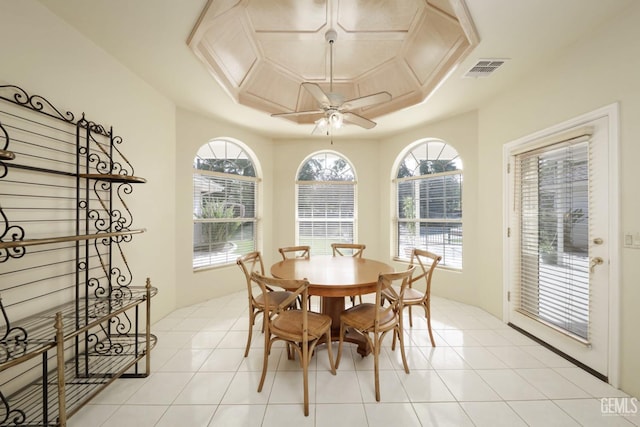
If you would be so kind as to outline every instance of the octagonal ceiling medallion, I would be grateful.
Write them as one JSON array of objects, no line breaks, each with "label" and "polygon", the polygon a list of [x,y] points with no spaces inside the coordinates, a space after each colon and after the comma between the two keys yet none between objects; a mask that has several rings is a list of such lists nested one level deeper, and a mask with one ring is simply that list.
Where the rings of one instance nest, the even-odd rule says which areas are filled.
[{"label": "octagonal ceiling medallion", "polygon": [[[209,0],[189,38],[188,44],[230,96],[238,103],[269,113],[311,110],[318,108],[317,101],[300,87],[303,82],[317,83],[328,93],[331,70],[333,74],[333,92],[339,92],[346,100],[385,91],[392,95],[391,101],[362,108],[358,113],[371,119],[422,102],[480,41],[463,0]],[[330,66],[330,50],[324,34],[330,29],[337,31],[337,39],[333,46],[333,70]],[[289,118],[300,123],[312,123],[314,119],[308,115]]]}]

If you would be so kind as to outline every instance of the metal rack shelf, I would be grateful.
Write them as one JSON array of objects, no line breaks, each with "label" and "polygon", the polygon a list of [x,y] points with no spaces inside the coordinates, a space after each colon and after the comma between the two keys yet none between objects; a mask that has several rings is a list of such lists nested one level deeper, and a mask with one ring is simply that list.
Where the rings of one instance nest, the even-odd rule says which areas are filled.
[{"label": "metal rack shelf", "polygon": [[[40,312],[34,315],[11,324],[6,324],[0,328],[0,336],[5,337],[0,342],[0,371],[23,362],[47,351],[56,345],[55,331],[52,327],[58,314],[62,317],[64,326],[63,335],[63,340],[69,340],[108,319],[131,309],[157,294],[157,288],[151,286],[148,293],[145,287],[128,287],[115,296],[98,298],[94,297],[76,302],[69,302],[46,311]],[[0,298],[0,308],[6,323],[7,317]],[[78,312],[83,313],[82,317],[78,317]]]},{"label": "metal rack shelf", "polygon": [[132,186],[147,181],[135,175],[133,167],[119,149],[122,139],[109,128],[57,108],[44,98],[12,85],[0,85],[0,248],[0,426],[66,426],[67,419],[98,393],[119,377],[147,377],[150,373],[150,352],[158,340],[150,331],[151,298],[159,292],[147,278],[145,286],[136,286],[123,247],[137,235],[145,232],[145,228],[133,228],[133,217],[124,198],[132,193]]},{"label": "metal rack shelf", "polygon": [[[114,342],[122,351],[117,357],[107,356],[95,353],[88,353],[88,362],[82,361],[80,367],[82,369],[89,365],[96,371],[110,374],[92,375],[83,377],[77,375],[75,363],[65,363],[64,368],[65,400],[65,414],[67,418],[74,414],[101,391],[119,377],[142,376],[134,374],[126,374],[129,369],[149,354],[151,349],[156,345],[157,339],[154,335],[150,335],[150,346],[141,336],[120,337]],[[14,425],[27,426],[59,426],[58,421],[60,417],[59,409],[59,400],[57,391],[58,381],[58,370],[56,369],[47,374],[44,387],[42,381],[35,381],[10,397],[14,407],[21,410],[13,412],[13,417],[17,417],[21,421]],[[33,397],[42,395],[45,388],[47,389],[47,400]]]},{"label": "metal rack shelf", "polygon": [[132,235],[146,232],[146,229],[135,229],[133,230],[129,230],[117,232],[78,235],[35,239],[27,239],[12,241],[0,242],[0,249],[6,249],[23,247],[59,243],[80,241],[100,239]]}]

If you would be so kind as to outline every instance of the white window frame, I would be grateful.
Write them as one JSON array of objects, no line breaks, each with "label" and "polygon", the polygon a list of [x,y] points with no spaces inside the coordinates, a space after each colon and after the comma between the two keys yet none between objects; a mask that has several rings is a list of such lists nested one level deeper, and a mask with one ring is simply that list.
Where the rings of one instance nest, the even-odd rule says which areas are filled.
[{"label": "white window frame", "polygon": [[[412,144],[403,151],[399,157],[393,174],[394,199],[392,253],[395,261],[410,261],[410,250],[414,247],[431,251],[443,256],[443,261],[438,267],[460,271],[463,267],[463,187],[464,172],[459,154],[451,144],[439,139],[423,139]],[[419,212],[419,207],[408,208],[414,212],[414,219],[407,219],[409,214],[401,206],[400,187],[403,183],[414,182],[418,185],[429,180],[445,178],[449,176],[459,176],[460,184],[460,218],[424,218]],[[456,166],[456,170],[431,173],[420,175],[413,174],[399,178],[400,169],[408,158],[423,147],[433,143],[433,147],[442,147],[441,155],[445,155],[444,160],[450,160]],[[446,228],[450,223],[449,231],[442,233],[442,242],[437,245],[429,244],[427,235],[423,240],[421,235],[416,234],[418,241],[406,241],[407,236],[400,236],[400,230],[403,223],[407,226],[411,224],[417,225],[419,231],[421,226],[426,227],[430,224],[441,225]],[[429,160],[443,160],[437,155],[433,158],[429,150]],[[415,169],[419,166],[419,161],[414,159]],[[459,257],[459,263],[453,262]],[[452,251],[458,255],[451,255]]]}]

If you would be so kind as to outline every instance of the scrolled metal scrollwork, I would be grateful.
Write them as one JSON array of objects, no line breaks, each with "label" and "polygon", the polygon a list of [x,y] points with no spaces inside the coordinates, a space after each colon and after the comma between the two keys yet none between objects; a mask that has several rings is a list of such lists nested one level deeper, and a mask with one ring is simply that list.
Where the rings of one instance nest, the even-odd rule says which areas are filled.
[{"label": "scrolled metal scrollwork", "polygon": [[104,286],[99,279],[95,278],[90,278],[86,281],[88,290],[91,290],[93,294],[96,298],[103,298],[109,296],[110,292],[109,291],[108,286]]},{"label": "scrolled metal scrollwork", "polygon": [[116,192],[119,200],[126,212],[128,221],[123,225],[123,230],[131,226],[133,222],[133,215],[126,202],[123,196],[131,194],[133,192],[133,188],[131,184],[127,183],[122,183],[124,184],[119,185]]},{"label": "scrolled metal scrollwork", "polygon": [[[111,212],[111,216],[113,231],[123,231],[128,230],[132,222],[131,218],[124,216],[120,210],[115,209]],[[117,242],[122,241],[124,236],[117,236],[118,237],[113,240]]]},{"label": "scrolled metal scrollwork", "polygon": [[129,270],[129,275],[121,274],[120,268],[112,268],[112,275],[119,286],[113,288],[111,296],[113,300],[124,303],[131,301],[133,298],[133,294],[129,286],[132,280],[131,272]]},{"label": "scrolled metal scrollwork", "polygon": [[[93,350],[98,354],[102,355],[106,355],[113,354],[114,345],[108,333],[105,338],[99,339],[98,334],[89,334],[87,337],[87,343],[93,346]],[[104,328],[102,328],[105,334]]]},{"label": "scrolled metal scrollwork", "polygon": [[129,175],[133,176],[135,175],[135,171],[133,166],[125,156],[118,148],[118,145],[122,144],[123,140],[121,136],[112,136],[112,146],[114,150],[122,160],[126,163],[127,167],[121,166],[121,169],[125,175]]},{"label": "scrolled metal scrollwork", "polygon": [[4,324],[0,330],[4,330],[4,334],[0,339],[0,346],[2,349],[2,356],[5,362],[26,352],[28,333],[24,328],[12,326],[0,297],[0,310]]},{"label": "scrolled metal scrollwork", "polygon": [[[102,325],[100,326],[101,332],[99,333],[92,333],[87,336],[87,343],[91,346],[96,354],[103,355],[118,355],[124,353],[124,348],[122,344],[112,339],[112,334]],[[115,329],[119,328],[118,324],[123,322],[117,316],[108,320],[109,324],[116,323]],[[109,325],[109,329],[111,329],[112,325]]]},{"label": "scrolled metal scrollwork", "polygon": [[112,172],[111,162],[102,158],[96,153],[91,153],[88,157],[88,161],[98,173],[106,175]]},{"label": "scrolled metal scrollwork", "polygon": [[133,325],[132,321],[126,313],[122,313],[121,315],[113,317],[110,320],[111,326],[114,328],[118,335],[128,335],[132,331]]},{"label": "scrolled metal scrollwork", "polygon": [[0,135],[0,141],[4,140],[4,144],[0,144],[0,149],[5,150],[9,148],[10,139],[9,135],[7,131],[1,122],[0,123],[0,131],[3,131]]},{"label": "scrolled metal scrollwork", "polygon": [[[120,292],[123,297],[125,296],[131,299],[132,295],[130,289],[127,287],[132,283],[133,275],[121,246],[120,243],[122,242],[116,242],[116,245],[124,266],[126,267],[126,274],[122,272],[121,268],[116,267],[112,267],[111,271],[112,283],[118,284],[119,288],[114,286],[114,292]],[[133,237],[130,235],[126,235],[130,239]]]},{"label": "scrolled metal scrollwork", "polygon": [[107,131],[104,126],[101,125],[94,122],[88,122],[88,129],[90,133],[95,133],[104,136],[109,136],[108,132]]},{"label": "scrolled metal scrollwork", "polygon": [[[7,150],[9,146],[10,140],[9,134],[0,121],[0,154],[7,154],[6,156],[0,155],[0,178],[4,178],[8,173],[8,169],[7,165],[2,160],[9,160],[13,158],[13,154],[8,152]],[[1,142],[4,140],[4,143]]]},{"label": "scrolled metal scrollwork", "polygon": [[112,306],[109,299],[99,299],[92,305],[92,309],[89,312],[88,318],[92,319],[96,319],[105,317],[111,313]]},{"label": "scrolled metal scrollwork", "polygon": [[[92,209],[87,212],[87,217],[92,220],[93,220],[93,224],[95,228],[99,232],[106,232],[110,231],[110,221],[100,216],[100,210]],[[96,238],[100,238],[99,234],[97,234]]]},{"label": "scrolled metal scrollwork", "polygon": [[0,411],[5,416],[0,419],[0,425],[5,426],[17,426],[24,425],[26,420],[26,414],[22,410],[16,409],[11,409],[9,403],[6,399],[2,392],[0,392],[0,400],[4,409]]},{"label": "scrolled metal scrollwork", "polygon": [[47,115],[51,117],[71,123],[75,122],[75,115],[69,111],[63,113],[59,110],[49,101],[45,98],[39,95],[30,95],[23,89],[14,85],[0,85],[0,98],[1,98],[19,105]]},{"label": "scrolled metal scrollwork", "polygon": [[[0,225],[2,232],[0,235],[0,242],[5,242],[9,241],[13,242],[18,241],[23,241],[26,233],[22,227],[15,225],[9,225],[9,221],[0,205]],[[11,258],[17,259],[22,257],[26,252],[26,248],[21,246],[15,246],[17,247],[4,248],[0,249],[0,264]]]},{"label": "scrolled metal scrollwork", "polygon": [[93,133],[102,135],[103,136],[110,136],[105,129],[105,127],[101,125],[91,121],[87,120],[83,112],[81,117],[76,124],[78,128],[87,130],[89,134]]}]

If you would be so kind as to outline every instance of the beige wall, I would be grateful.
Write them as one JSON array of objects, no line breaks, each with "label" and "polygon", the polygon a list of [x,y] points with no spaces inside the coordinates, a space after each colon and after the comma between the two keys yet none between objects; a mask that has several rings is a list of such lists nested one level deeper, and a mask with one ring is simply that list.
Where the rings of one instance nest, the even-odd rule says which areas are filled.
[{"label": "beige wall", "polygon": [[[637,164],[640,159],[640,80],[637,75],[640,63],[640,5],[636,2],[632,7],[603,28],[597,29],[587,38],[576,43],[556,58],[552,58],[530,76],[501,95],[494,97],[490,103],[479,111],[479,199],[483,201],[479,205],[477,221],[479,233],[478,239],[484,249],[480,253],[479,273],[482,291],[478,296],[478,304],[497,316],[502,316],[503,291],[502,264],[502,238],[504,227],[501,215],[496,215],[496,206],[502,206],[503,173],[501,166],[503,145],[508,142],[615,102],[620,102],[620,166],[618,171],[621,184],[620,193],[620,231],[640,232],[640,200],[637,186],[640,181],[640,169]],[[640,249],[621,249],[621,290],[621,361],[620,384],[624,391],[640,397],[640,341],[638,337],[640,290]]]},{"label": "beige wall", "polygon": [[37,2],[25,0],[2,1],[0,17],[0,84],[11,84],[19,86],[31,93],[43,96],[61,109],[72,112],[78,117],[83,111],[89,119],[107,126],[113,126],[115,134],[123,138],[122,151],[134,166],[136,175],[146,178],[148,183],[135,186],[133,195],[127,201],[133,213],[134,228],[146,228],[148,232],[134,237],[124,250],[137,285],[144,285],[145,277],[150,277],[153,285],[160,289],[153,301],[152,316],[154,320],[162,317],[175,308],[175,232],[175,184],[174,180],[175,134],[175,109],[173,104],[95,45],[85,39]]}]

